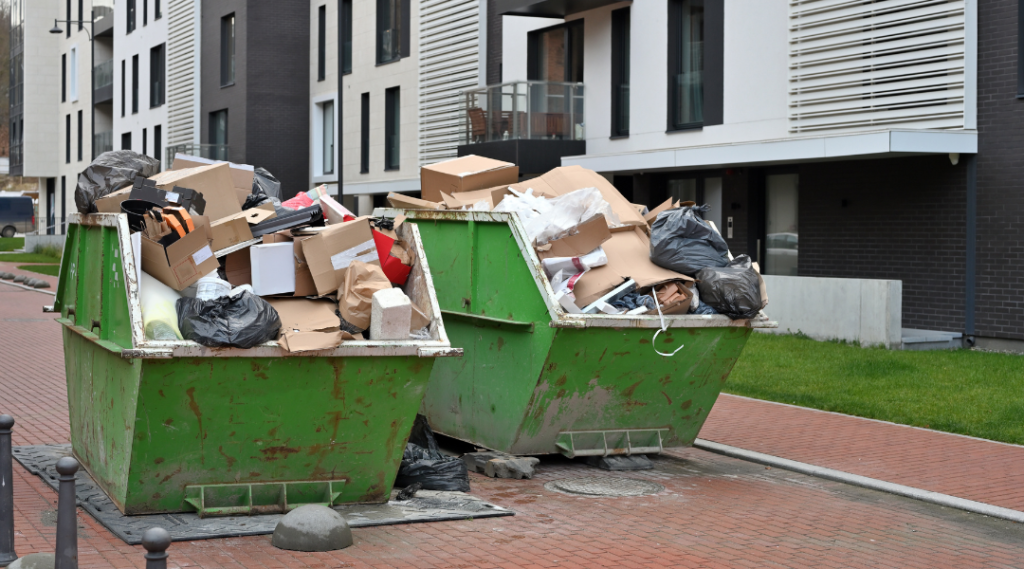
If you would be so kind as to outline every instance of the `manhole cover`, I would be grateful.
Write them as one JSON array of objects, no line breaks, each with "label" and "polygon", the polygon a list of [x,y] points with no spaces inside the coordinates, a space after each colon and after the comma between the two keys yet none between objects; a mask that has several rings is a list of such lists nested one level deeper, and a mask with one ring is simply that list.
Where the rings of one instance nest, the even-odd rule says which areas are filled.
[{"label": "manhole cover", "polygon": [[559,480],[545,484],[546,489],[563,493],[577,495],[603,497],[619,497],[640,496],[658,493],[665,489],[662,485],[652,482],[637,479],[613,477],[587,477]]}]

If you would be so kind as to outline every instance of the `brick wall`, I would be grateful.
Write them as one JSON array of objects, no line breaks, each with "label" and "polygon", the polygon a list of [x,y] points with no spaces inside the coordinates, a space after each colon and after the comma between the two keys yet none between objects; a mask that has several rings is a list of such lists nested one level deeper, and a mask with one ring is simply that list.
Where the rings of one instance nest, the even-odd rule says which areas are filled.
[{"label": "brick wall", "polygon": [[954,167],[946,156],[929,156],[801,165],[800,170],[799,229],[800,238],[799,270],[800,276],[902,280],[903,284],[903,327],[962,332],[964,326],[965,200],[966,169],[963,163]]}]

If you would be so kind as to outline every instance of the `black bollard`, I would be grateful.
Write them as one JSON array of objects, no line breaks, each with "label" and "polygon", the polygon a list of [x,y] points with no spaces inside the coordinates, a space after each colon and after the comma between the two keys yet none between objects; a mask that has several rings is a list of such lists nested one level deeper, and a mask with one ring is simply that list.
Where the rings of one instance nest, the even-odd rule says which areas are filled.
[{"label": "black bollard", "polygon": [[143,534],[142,541],[142,545],[148,551],[145,555],[146,561],[146,569],[166,569],[168,555],[166,551],[169,547],[171,543],[171,538],[168,532],[164,528],[155,527],[149,529]]},{"label": "black bollard", "polygon": [[79,464],[77,460],[71,457],[64,457],[57,461],[56,468],[59,475],[59,491],[57,520],[55,560],[54,569],[78,569],[77,526],[77,516],[75,474],[79,468]]},{"label": "black bollard", "polygon": [[1,414],[0,419],[0,567],[5,567],[17,559],[14,546],[14,507],[12,481],[13,474],[11,433],[15,422],[11,415]]}]

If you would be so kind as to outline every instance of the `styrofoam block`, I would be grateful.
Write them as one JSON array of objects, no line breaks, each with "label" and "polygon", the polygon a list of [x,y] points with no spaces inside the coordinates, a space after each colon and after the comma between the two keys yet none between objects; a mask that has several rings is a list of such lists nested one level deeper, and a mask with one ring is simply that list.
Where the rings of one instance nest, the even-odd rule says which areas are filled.
[{"label": "styrofoam block", "polygon": [[370,340],[408,340],[411,326],[412,305],[410,300],[400,288],[391,288],[375,292],[372,297],[370,332]]}]

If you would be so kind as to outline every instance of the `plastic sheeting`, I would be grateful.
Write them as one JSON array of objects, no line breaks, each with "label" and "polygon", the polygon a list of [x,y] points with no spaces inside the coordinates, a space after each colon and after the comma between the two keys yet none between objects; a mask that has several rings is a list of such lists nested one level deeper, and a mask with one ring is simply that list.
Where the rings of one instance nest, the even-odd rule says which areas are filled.
[{"label": "plastic sheeting", "polygon": [[150,177],[159,173],[160,163],[157,159],[127,150],[116,150],[106,152],[97,157],[79,176],[75,196],[76,205],[80,213],[93,213],[97,211],[95,205],[96,200],[132,184],[137,176]]},{"label": "plastic sheeting", "polygon": [[735,319],[754,318],[765,304],[761,296],[761,279],[747,255],[738,256],[726,267],[711,267],[703,269],[697,273],[697,285],[702,305],[709,305],[720,313]]},{"label": "plastic sheeting", "polygon": [[239,294],[226,296],[208,300],[189,298],[182,298],[177,301],[176,306],[179,327],[184,338],[208,347],[231,347],[247,349],[277,338],[281,325],[280,317],[274,308],[266,301],[248,291],[243,291]]},{"label": "plastic sheeting", "polygon": [[395,482],[396,486],[405,487],[420,482],[422,489],[469,492],[470,488],[467,467],[461,459],[444,455],[440,451],[432,432],[424,416],[417,415]]},{"label": "plastic sheeting", "polygon": [[669,210],[658,215],[651,228],[650,255],[651,261],[660,266],[692,277],[699,271],[707,267],[725,267],[728,263],[728,246],[723,238],[703,220],[702,216],[710,207],[705,205],[698,207],[686,207]]},{"label": "plastic sheeting", "polygon": [[493,210],[500,212],[516,212],[521,219],[528,236],[535,245],[541,245],[598,214],[603,214],[610,226],[620,226],[620,220],[597,188],[585,188],[549,199],[542,196],[534,196],[531,189],[522,194],[511,189],[513,194],[505,197]]},{"label": "plastic sheeting", "polygon": [[262,194],[275,199],[276,203],[280,203],[281,191],[281,182],[267,170],[261,167],[257,167],[254,171],[254,175],[252,187],[252,195]]}]

